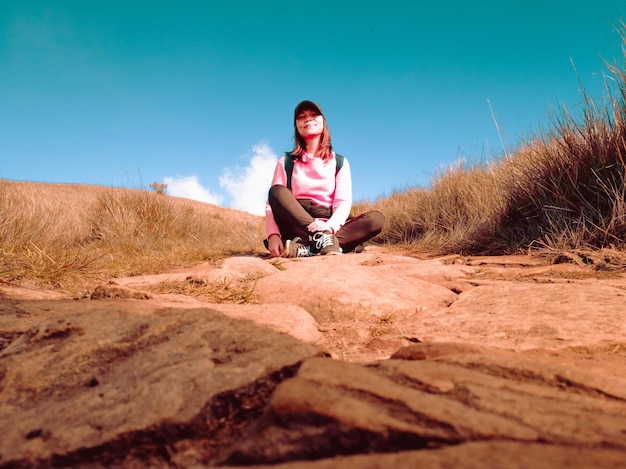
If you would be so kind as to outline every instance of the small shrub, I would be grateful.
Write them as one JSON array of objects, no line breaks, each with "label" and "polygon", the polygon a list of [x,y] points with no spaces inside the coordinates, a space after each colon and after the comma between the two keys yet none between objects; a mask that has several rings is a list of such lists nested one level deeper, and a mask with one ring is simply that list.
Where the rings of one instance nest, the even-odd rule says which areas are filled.
[{"label": "small shrub", "polygon": [[155,181],[148,186],[156,193],[161,195],[165,194],[165,192],[167,188],[167,184],[163,183],[159,183]]}]

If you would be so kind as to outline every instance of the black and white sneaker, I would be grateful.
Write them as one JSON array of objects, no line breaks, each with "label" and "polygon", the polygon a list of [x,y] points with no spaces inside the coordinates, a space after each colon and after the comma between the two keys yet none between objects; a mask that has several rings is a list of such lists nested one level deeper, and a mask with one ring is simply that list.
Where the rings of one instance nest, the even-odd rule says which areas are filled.
[{"label": "black and white sneaker", "polygon": [[283,257],[290,258],[297,258],[314,256],[315,254],[311,252],[309,246],[304,244],[301,238],[297,237],[292,240],[287,240],[285,244],[285,249],[283,253]]},{"label": "black and white sneaker", "polygon": [[309,239],[311,244],[311,249],[314,253],[318,253],[322,255],[331,254],[341,254],[342,250],[339,244],[337,237],[333,234],[329,232],[316,232],[309,235]]}]

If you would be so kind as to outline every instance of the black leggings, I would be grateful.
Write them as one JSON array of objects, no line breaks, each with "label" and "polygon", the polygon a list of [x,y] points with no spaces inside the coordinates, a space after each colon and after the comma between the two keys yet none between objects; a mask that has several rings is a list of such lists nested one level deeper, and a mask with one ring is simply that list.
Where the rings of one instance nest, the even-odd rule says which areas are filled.
[{"label": "black leggings", "polygon": [[[296,199],[290,190],[281,185],[275,185],[270,188],[269,195],[269,203],[283,239],[291,239],[298,237],[307,241],[309,233],[307,227],[316,218],[330,218],[333,209],[318,206],[308,199]],[[338,241],[344,252],[352,251],[359,245],[379,234],[382,230],[385,219],[384,215],[378,211],[370,211],[349,219],[336,233]]]}]

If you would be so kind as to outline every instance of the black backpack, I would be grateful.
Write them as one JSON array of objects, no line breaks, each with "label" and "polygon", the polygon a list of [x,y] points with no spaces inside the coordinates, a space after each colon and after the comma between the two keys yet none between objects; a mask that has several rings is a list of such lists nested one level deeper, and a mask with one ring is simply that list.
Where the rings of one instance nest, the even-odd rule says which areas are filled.
[{"label": "black backpack", "polygon": [[[284,168],[286,173],[287,179],[287,188],[291,191],[291,186],[292,176],[294,164],[294,159],[291,152],[285,153]],[[344,158],[342,155],[335,153],[336,163],[336,169],[335,176],[343,166]]]}]

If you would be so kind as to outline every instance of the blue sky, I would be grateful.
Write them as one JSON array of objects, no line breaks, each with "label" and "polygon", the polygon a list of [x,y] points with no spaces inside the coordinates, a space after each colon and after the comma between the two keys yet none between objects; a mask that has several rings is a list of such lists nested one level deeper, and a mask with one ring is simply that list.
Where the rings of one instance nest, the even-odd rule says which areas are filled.
[{"label": "blue sky", "polygon": [[615,28],[626,15],[626,6],[617,0],[585,2],[539,0],[475,2],[351,1],[266,1],[0,0],[0,179],[79,183],[140,188],[155,181],[168,183],[168,193],[260,213],[277,157],[293,146],[293,107],[304,98],[320,103],[330,126],[334,148],[351,161],[355,200],[373,200],[412,186],[427,187],[435,173],[460,160],[494,159],[518,145],[520,138],[547,126],[549,110],[564,104],[573,112],[580,107],[580,80],[593,97],[602,97],[607,71],[602,59],[622,61],[620,36]]}]

